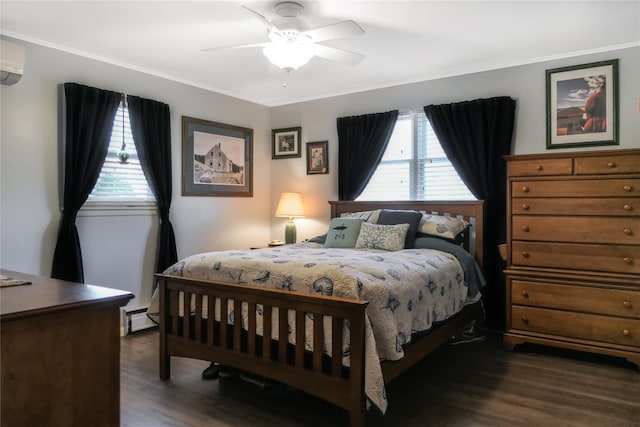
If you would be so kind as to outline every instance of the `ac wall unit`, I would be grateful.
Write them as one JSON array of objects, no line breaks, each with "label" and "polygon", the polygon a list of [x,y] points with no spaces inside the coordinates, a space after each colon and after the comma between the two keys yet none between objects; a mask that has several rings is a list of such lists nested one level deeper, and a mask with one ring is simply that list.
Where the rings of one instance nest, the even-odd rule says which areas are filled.
[{"label": "ac wall unit", "polygon": [[0,40],[0,83],[4,85],[13,85],[19,81],[23,74],[25,58],[25,51],[23,46],[10,42],[4,40]]}]

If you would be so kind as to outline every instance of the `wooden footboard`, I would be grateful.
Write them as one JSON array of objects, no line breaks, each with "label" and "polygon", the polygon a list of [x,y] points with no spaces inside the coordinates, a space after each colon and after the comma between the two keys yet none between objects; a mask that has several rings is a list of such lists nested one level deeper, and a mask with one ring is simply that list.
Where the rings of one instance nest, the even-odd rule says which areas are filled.
[{"label": "wooden footboard", "polygon": [[[365,315],[367,301],[290,292],[245,285],[239,285],[158,275],[159,281],[160,303],[160,378],[170,379],[170,356],[178,356],[216,362],[261,375],[289,385],[334,404],[348,411],[351,427],[364,427],[366,397],[364,393],[365,345]],[[472,320],[483,321],[481,302],[465,307],[462,311],[415,340],[405,351],[405,357],[396,362],[382,362],[385,385],[391,381],[448,340]],[[308,313],[313,315],[313,348],[311,352],[305,350],[304,344],[300,346],[288,344],[288,313],[295,313],[296,331],[295,342],[304,343],[306,333],[304,323]],[[342,367],[342,345],[332,345],[331,356],[327,357],[323,352],[324,334],[330,332],[332,343],[343,343],[343,325],[345,321],[350,323],[350,366],[348,370]],[[248,322],[230,322],[226,314],[231,308],[234,312],[241,312],[244,303],[248,314]],[[331,330],[326,332],[322,321],[327,315],[331,320]],[[258,334],[258,309],[262,310],[262,335]],[[278,333],[276,339],[272,329],[273,316],[277,317]]]},{"label": "wooden footboard", "polygon": [[[290,292],[245,285],[239,285],[158,275],[160,299],[160,377],[167,380],[170,376],[170,356],[177,356],[213,361],[258,374],[284,383],[332,403],[349,411],[351,426],[363,426],[365,410],[364,379],[365,301]],[[343,343],[343,322],[350,323],[350,370],[342,370],[342,346],[332,344],[330,364],[323,363],[324,334],[330,332],[332,343]],[[305,350],[305,320],[310,313],[313,319],[313,349],[310,356]],[[292,346],[287,340],[288,313],[294,313],[296,328],[295,342],[304,344]],[[231,308],[235,314],[241,312],[244,303],[248,314],[248,323],[229,321],[227,314]],[[258,334],[258,308],[263,312],[262,336]],[[327,315],[331,320],[331,331],[324,331],[323,320]],[[272,330],[272,316],[277,316],[278,340]]]}]

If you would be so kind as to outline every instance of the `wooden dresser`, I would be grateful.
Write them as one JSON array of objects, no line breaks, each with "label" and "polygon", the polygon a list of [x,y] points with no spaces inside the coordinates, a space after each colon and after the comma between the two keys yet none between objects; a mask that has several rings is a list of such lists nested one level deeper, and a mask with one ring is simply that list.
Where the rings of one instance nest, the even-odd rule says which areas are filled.
[{"label": "wooden dresser", "polygon": [[0,378],[0,423],[3,427],[40,426],[119,426],[120,394],[120,308],[134,296],[129,292],[29,275],[1,269],[1,275],[32,281],[32,284],[0,288]]},{"label": "wooden dresser", "polygon": [[623,357],[640,366],[640,149],[598,151],[506,156],[508,193],[507,207],[506,332],[504,336],[504,348],[511,350],[518,344],[528,342]]}]

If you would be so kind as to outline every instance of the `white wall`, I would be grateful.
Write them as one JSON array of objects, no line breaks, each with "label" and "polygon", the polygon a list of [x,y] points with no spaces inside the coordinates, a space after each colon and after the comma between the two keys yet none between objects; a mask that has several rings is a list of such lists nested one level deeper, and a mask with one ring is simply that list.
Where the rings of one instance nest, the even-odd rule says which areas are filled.
[{"label": "white wall", "polygon": [[[396,109],[405,110],[419,108],[429,104],[447,103],[496,96],[510,96],[518,100],[514,154],[546,152],[545,91],[545,69],[616,58],[620,59],[620,146],[595,148],[608,149],[640,147],[640,120],[636,112],[640,88],[640,47],[412,84],[278,107],[270,108],[40,46],[18,41],[26,47],[25,75],[16,86],[0,86],[0,109],[0,265],[4,268],[45,275],[49,275],[60,216],[58,202],[58,84],[74,82],[137,95],[168,103],[171,109],[173,176],[173,199],[171,218],[175,230],[179,257],[203,251],[264,245],[270,239],[283,238],[286,219],[272,217],[281,191],[300,191],[303,196],[308,217],[296,220],[299,240],[324,233],[329,221],[329,200],[337,199],[337,141],[336,118]],[[183,115],[254,129],[254,197],[181,197],[181,119]],[[145,305],[150,298],[157,237],[157,218],[145,216],[127,217],[80,217],[77,222],[81,239],[87,282],[132,291],[138,297],[126,308],[134,309]],[[271,129],[302,126],[302,158],[271,160]],[[329,175],[306,175],[305,142],[329,140]]]},{"label": "white wall", "polygon": [[[301,159],[274,160],[271,179],[273,189],[271,202],[276,204],[279,192],[290,190],[300,191],[304,199],[307,218],[296,220],[299,240],[324,233],[328,224],[329,210],[326,200],[336,200],[338,195],[337,153],[338,147],[336,119],[340,117],[387,111],[395,109],[403,110],[418,109],[431,104],[441,104],[499,96],[509,96],[517,100],[517,106],[513,153],[518,154],[546,152],[546,113],[545,70],[560,67],[583,64],[604,60],[619,59],[620,145],[586,148],[576,148],[572,150],[640,148],[640,119],[637,111],[640,94],[640,47],[632,48],[532,64],[375,90],[355,94],[271,108],[271,123],[274,128],[302,126],[303,155]],[[319,140],[329,140],[329,175],[306,175],[304,143]],[[283,234],[284,222],[276,219],[273,224],[272,235]],[[569,149],[555,149],[551,151],[569,151]]]},{"label": "white wall", "polygon": [[[60,218],[58,194],[58,86],[65,82],[73,82],[136,95],[168,103],[171,111],[173,200],[170,216],[176,235],[178,256],[182,257],[196,252],[261,245],[270,240],[271,211],[270,170],[271,166],[269,109],[259,105],[33,44],[17,41],[26,47],[25,75],[15,86],[0,86],[1,109],[0,190],[0,264],[2,268],[49,276]],[[155,216],[80,216],[77,221],[83,253],[86,283],[133,291],[137,298],[128,304],[128,311],[146,305],[151,297],[156,252],[158,220]],[[183,115],[254,129],[254,166],[253,197],[181,197],[182,152],[181,119]]]}]

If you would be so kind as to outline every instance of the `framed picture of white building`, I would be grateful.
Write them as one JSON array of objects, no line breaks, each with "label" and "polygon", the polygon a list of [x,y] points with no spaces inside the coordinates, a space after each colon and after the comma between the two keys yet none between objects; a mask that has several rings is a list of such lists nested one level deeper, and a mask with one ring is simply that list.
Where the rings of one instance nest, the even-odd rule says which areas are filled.
[{"label": "framed picture of white building", "polygon": [[252,197],[252,167],[253,133],[252,129],[183,116],[182,118],[183,178],[182,196],[203,196]]}]

